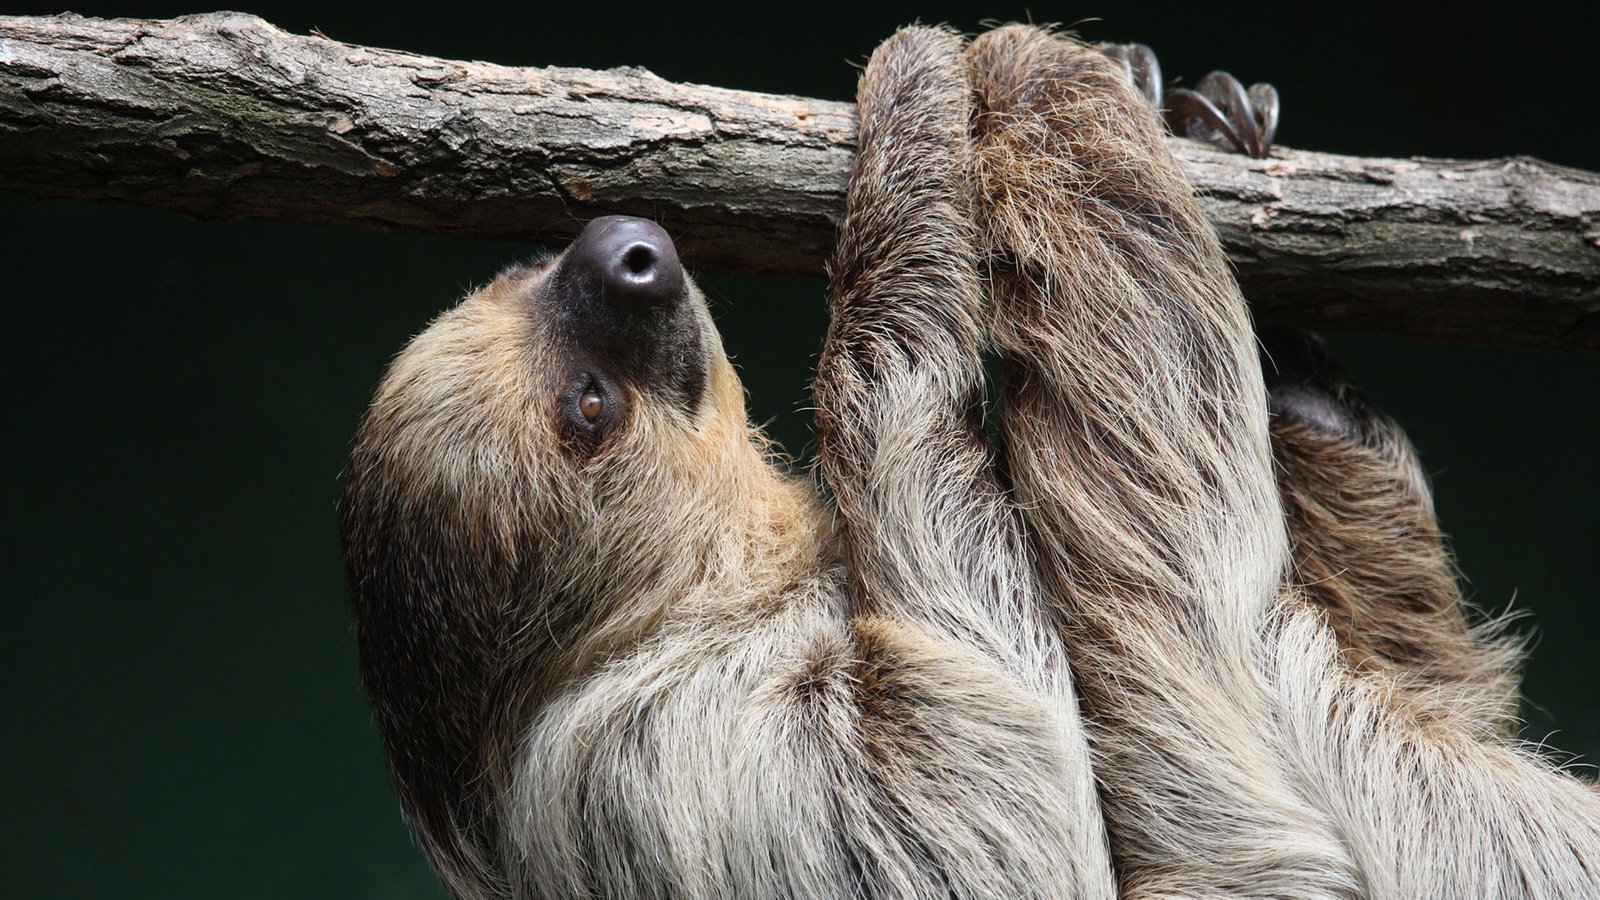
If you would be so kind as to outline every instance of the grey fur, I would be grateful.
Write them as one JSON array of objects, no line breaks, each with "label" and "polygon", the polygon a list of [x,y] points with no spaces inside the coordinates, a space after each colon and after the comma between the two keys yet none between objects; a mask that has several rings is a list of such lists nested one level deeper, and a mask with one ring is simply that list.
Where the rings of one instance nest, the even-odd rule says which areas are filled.
[{"label": "grey fur", "polygon": [[[908,28],[877,50],[861,83],[859,152],[833,267],[834,315],[815,384],[824,495],[787,473],[745,418],[742,390],[692,283],[671,308],[672,347],[621,369],[587,342],[603,299],[584,296],[587,319],[565,318],[559,259],[511,269],[438,320],[399,355],[376,393],[346,473],[345,547],[366,680],[406,814],[430,860],[457,897],[1600,896],[1600,799],[1503,737],[1513,653],[1467,626],[1402,436],[1356,409],[1345,430],[1336,392],[1279,408],[1323,410],[1341,428],[1318,444],[1313,420],[1269,437],[1267,396],[1237,286],[1147,107],[1114,64],[1063,36],[1011,26],[972,43],[941,29]],[[991,449],[982,416],[984,346],[1004,359],[1000,445]],[[1354,578],[1319,593],[1290,567],[1337,563],[1342,553]],[[1392,520],[1417,524],[1418,544],[1395,556],[1370,537]],[[1420,600],[1401,608],[1376,597],[1387,569]],[[1285,522],[1283,499],[1328,513]],[[601,397],[601,415],[574,415],[577,394]],[[1370,488],[1368,505],[1336,503],[1352,487]],[[1447,627],[1448,640],[1429,641],[1423,621]]]},{"label": "grey fur", "polygon": [[838,510],[769,461],[765,442],[747,426],[740,387],[719,346],[709,348],[707,399],[687,415],[646,379],[623,385],[627,412],[594,446],[563,438],[554,404],[569,361],[562,332],[533,317],[553,263],[510,272],[445,315],[403,352],[380,387],[349,467],[346,538],[366,675],[409,818],[433,864],[460,897],[1009,897],[1112,896],[1113,876],[1063,642],[1033,584],[1019,515],[1006,498],[970,409],[981,391],[981,288],[966,189],[970,92],[955,34],[912,28],[879,48],[862,83],[862,139],[835,272],[836,315],[816,382],[824,474]]},{"label": "grey fur", "polygon": [[[1011,370],[1004,429],[1009,447],[1052,450],[1011,453],[1013,495],[1030,526],[1043,587],[1059,602],[1088,722],[1121,888],[1129,896],[1383,897],[1600,897],[1600,794],[1504,736],[1512,647],[1467,627],[1422,481],[1399,430],[1346,396],[1360,440],[1340,434],[1273,469],[1266,402],[1243,301],[1189,187],[1162,147],[1155,118],[1115,64],[1067,40],[1014,26],[983,36],[968,53],[984,110],[975,129],[980,242],[992,252],[993,336]],[[1325,503],[1329,516],[1291,522],[1298,564],[1320,557],[1354,571],[1343,608],[1293,570],[1276,477],[1285,493]],[[1283,449],[1318,423],[1301,422],[1277,433]],[[1361,631],[1329,624],[1328,614],[1353,609]]]}]

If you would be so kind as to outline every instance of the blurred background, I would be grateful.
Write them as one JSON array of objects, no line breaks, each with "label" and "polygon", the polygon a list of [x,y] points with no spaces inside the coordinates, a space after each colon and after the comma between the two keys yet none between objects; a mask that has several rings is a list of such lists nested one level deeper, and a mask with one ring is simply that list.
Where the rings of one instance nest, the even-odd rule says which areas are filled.
[{"label": "blurred background", "polygon": [[[399,817],[358,677],[333,514],[340,469],[362,408],[388,357],[430,318],[529,247],[257,222],[206,224],[159,211],[1,196],[0,471],[6,472],[0,682],[0,892],[17,897],[442,897]],[[1156,48],[1167,75],[1191,84],[1213,67],[1276,84],[1285,100],[1281,144],[1353,154],[1477,158],[1521,154],[1600,171],[1600,126],[1593,112],[1595,12],[1532,2],[1505,9],[1384,2],[1274,6],[1226,15],[1203,3],[828,3],[745,5],[488,4],[467,0],[405,10],[393,3],[263,0],[247,10],[299,34],[315,28],[337,40],[516,65],[644,66],[669,79],[841,100],[852,98],[857,64],[896,26],[918,19],[975,30],[987,19],[1073,22],[1088,39],[1140,40]],[[1526,677],[1528,740],[1600,759],[1600,709],[1592,687],[1600,673],[1600,473],[1600,359],[1337,334],[1330,339],[1356,379],[1408,427],[1436,484],[1440,512],[1480,606],[1524,609],[1539,638]],[[805,388],[825,324],[820,280],[703,277],[750,393],[752,410],[797,455],[811,447]],[[89,16],[169,17],[206,7],[131,0],[75,6]],[[40,14],[59,7],[12,1],[0,13]]]}]

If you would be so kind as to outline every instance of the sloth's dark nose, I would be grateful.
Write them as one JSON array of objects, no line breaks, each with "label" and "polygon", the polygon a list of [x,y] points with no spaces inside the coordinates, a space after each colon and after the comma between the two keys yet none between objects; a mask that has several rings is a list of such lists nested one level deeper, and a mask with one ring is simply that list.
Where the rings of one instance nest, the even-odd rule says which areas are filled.
[{"label": "sloth's dark nose", "polygon": [[660,226],[648,220],[621,216],[607,216],[593,220],[585,227],[569,250],[574,265],[588,272],[600,289],[602,301],[612,303],[663,304],[682,298],[685,283],[683,270],[672,240]]}]

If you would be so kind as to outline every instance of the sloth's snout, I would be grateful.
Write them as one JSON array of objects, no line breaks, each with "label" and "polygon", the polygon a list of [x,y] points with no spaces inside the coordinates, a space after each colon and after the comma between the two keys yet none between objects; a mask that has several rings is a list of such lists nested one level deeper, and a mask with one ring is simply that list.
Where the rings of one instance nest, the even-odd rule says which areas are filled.
[{"label": "sloth's snout", "polygon": [[672,303],[684,296],[685,276],[672,240],[660,226],[648,220],[621,216],[608,216],[595,219],[586,226],[568,251],[568,261],[580,279],[597,286],[602,303],[653,305]]},{"label": "sloth's snout", "polygon": [[698,408],[708,376],[711,325],[706,310],[683,268],[671,238],[659,225],[644,219],[610,215],[590,221],[565,252],[536,294],[536,307],[573,367],[591,381],[600,373],[643,390],[656,389],[690,412]]}]

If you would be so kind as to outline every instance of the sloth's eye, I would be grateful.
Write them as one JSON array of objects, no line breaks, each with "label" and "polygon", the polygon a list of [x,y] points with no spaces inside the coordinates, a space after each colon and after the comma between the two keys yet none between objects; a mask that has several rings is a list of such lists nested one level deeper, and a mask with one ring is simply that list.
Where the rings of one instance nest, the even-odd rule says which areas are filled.
[{"label": "sloth's eye", "polygon": [[578,400],[578,407],[585,420],[592,423],[598,419],[604,408],[604,401],[602,396],[596,388],[591,385],[580,396]]}]

